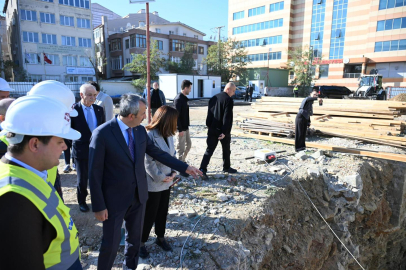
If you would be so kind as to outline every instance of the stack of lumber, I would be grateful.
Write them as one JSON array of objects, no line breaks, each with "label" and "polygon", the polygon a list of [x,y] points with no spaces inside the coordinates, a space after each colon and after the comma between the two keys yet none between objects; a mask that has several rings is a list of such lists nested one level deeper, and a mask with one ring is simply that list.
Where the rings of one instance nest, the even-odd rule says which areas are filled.
[{"label": "stack of lumber", "polygon": [[[406,102],[386,101],[335,99],[323,99],[323,106],[319,106],[318,101],[314,101],[313,110],[314,115],[311,118],[311,128],[315,129],[322,134],[339,137],[354,139],[379,144],[401,147],[406,147],[406,137],[401,136],[405,130],[405,122],[394,119],[406,114]],[[303,98],[288,98],[264,97],[251,106],[257,111],[252,114],[240,114],[241,120],[239,123],[239,127],[252,133],[260,134],[265,134],[269,136],[285,136],[292,137],[294,130],[294,125],[296,116]]]}]

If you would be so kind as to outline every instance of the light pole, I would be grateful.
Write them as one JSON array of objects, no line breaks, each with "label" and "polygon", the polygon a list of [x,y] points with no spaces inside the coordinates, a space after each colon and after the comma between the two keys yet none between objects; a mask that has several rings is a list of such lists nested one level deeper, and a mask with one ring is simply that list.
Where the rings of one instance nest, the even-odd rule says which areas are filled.
[{"label": "light pole", "polygon": [[[272,50],[272,48],[269,48],[267,55],[268,65],[267,74],[266,78],[267,76],[267,86],[270,87],[269,78],[269,65],[270,53]],[[267,45],[264,39],[263,42],[261,46],[264,47],[268,46]]]},{"label": "light pole", "polygon": [[150,105],[151,103],[150,82],[150,45],[149,24],[149,2],[153,2],[156,0],[129,0],[130,4],[137,3],[146,3],[146,37],[147,57],[147,93],[148,113],[148,123],[152,122],[151,121],[151,109]]},{"label": "light pole", "polygon": [[311,70],[313,62],[314,53],[313,48],[313,46],[310,46],[310,58],[309,65],[307,71],[307,76],[309,80],[309,73],[310,75],[310,79],[312,75],[311,73]]}]

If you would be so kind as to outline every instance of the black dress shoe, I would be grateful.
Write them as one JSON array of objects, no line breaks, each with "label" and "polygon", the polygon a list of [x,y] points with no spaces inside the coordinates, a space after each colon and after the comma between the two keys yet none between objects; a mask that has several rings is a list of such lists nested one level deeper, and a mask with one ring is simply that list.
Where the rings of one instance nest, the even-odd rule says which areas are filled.
[{"label": "black dress shoe", "polygon": [[86,203],[82,203],[84,204],[79,204],[80,211],[83,212],[88,212],[89,210],[89,208]]},{"label": "black dress shoe", "polygon": [[139,253],[139,257],[142,257],[140,258],[145,259],[149,257],[149,252],[147,251],[145,246],[141,246],[140,249]]},{"label": "black dress shoe", "polygon": [[155,241],[157,245],[161,247],[164,251],[173,251],[172,247],[169,244],[165,239],[162,241],[159,240],[159,238],[156,238],[156,241]]},{"label": "black dress shoe", "polygon": [[199,169],[202,173],[201,179],[204,180],[208,180],[209,178],[206,173],[206,171],[204,171],[201,169]]},{"label": "black dress shoe", "polygon": [[223,172],[226,173],[237,173],[238,171],[237,170],[230,167],[231,168],[225,169],[223,169]]}]

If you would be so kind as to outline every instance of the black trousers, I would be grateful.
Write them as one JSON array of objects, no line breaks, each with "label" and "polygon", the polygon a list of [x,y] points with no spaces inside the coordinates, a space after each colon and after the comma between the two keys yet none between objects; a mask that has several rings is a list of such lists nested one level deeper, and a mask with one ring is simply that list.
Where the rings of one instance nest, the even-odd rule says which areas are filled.
[{"label": "black trousers", "polygon": [[138,195],[138,191],[136,188],[135,193],[135,198],[129,207],[123,211],[115,212],[108,212],[108,219],[103,222],[103,234],[98,261],[98,270],[110,270],[112,267],[118,250],[121,239],[121,228],[124,219],[125,222],[125,248],[124,252],[125,258],[124,264],[130,269],[136,269],[138,263],[142,229],[144,221],[145,205],[140,203]]},{"label": "black trousers", "polygon": [[149,237],[150,232],[154,223],[155,223],[155,233],[158,238],[163,238],[165,234],[166,224],[169,205],[170,189],[158,192],[148,192],[148,200],[146,205],[143,230],[141,242],[147,242]]},{"label": "black trousers", "polygon": [[87,188],[88,184],[88,159],[75,159],[75,163],[77,172],[77,195],[78,203],[81,204],[86,203],[86,198],[88,194]]},{"label": "black trousers", "polygon": [[248,101],[249,96],[247,91],[245,94],[244,101]]},{"label": "black trousers", "polygon": [[[207,167],[214,152],[218,144],[219,140],[218,141],[218,136],[210,134],[208,134],[207,141],[207,148],[205,152],[201,163],[200,168],[202,171],[207,172]],[[222,146],[223,156],[223,170],[228,170],[230,167],[230,158],[231,150],[230,152],[231,135],[227,135],[221,140],[220,141]]]},{"label": "black trousers", "polygon": [[298,151],[304,150],[306,147],[305,142],[307,130],[309,122],[303,115],[299,114],[297,114],[295,122],[295,150]]},{"label": "black trousers", "polygon": [[[69,140],[64,139],[66,146],[67,144],[67,149],[63,151],[64,153],[65,166],[66,165],[70,165],[71,154],[72,142],[73,141]],[[72,158],[72,162],[75,163],[73,156]]]},{"label": "black trousers", "polygon": [[250,91],[249,100],[251,103],[252,101],[252,97],[253,93],[251,92]]}]

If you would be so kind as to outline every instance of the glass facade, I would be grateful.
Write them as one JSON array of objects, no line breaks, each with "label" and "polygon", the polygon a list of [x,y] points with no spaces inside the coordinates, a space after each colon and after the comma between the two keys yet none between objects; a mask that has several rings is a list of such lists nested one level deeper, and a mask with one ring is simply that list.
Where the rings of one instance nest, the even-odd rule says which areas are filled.
[{"label": "glass facade", "polygon": [[240,12],[233,13],[233,20],[236,20],[244,18],[244,11],[240,11]]},{"label": "glass facade", "polygon": [[269,12],[273,12],[281,10],[285,9],[284,8],[284,1],[280,2],[279,2],[272,4],[270,4],[270,7]]},{"label": "glass facade", "polygon": [[260,38],[248,40],[239,41],[239,46],[242,47],[251,47],[262,46],[272,44],[281,44],[282,42],[282,35],[277,35],[279,36],[274,36],[270,37]]},{"label": "glass facade", "polygon": [[233,28],[233,35],[251,32],[280,27],[284,26],[283,25],[283,19],[277,19],[275,20],[274,20],[258,23],[242,26]]},{"label": "glass facade", "polygon": [[348,0],[334,0],[333,16],[330,45],[330,54],[329,59],[342,59],[343,57],[344,46],[345,38],[346,27],[347,13]]},{"label": "glass facade", "polygon": [[[268,59],[268,53],[261,53],[259,54],[251,54],[247,56],[248,58],[251,62],[258,61],[267,61]],[[269,60],[280,60],[281,58],[282,52],[273,52],[269,53]]]},{"label": "glass facade", "polygon": [[377,30],[375,31],[380,31],[391,30],[395,29],[406,28],[406,17],[402,17],[404,18],[397,18],[393,19],[383,20],[377,22]]},{"label": "glass facade", "polygon": [[251,9],[248,10],[248,17],[256,16],[257,15],[261,15],[265,13],[265,6],[260,6],[262,7],[259,7]]},{"label": "glass facade", "polygon": [[312,14],[311,33],[311,39],[310,44],[313,48],[313,51],[314,57],[320,57],[321,59],[322,53],[323,40],[324,32],[325,14],[326,0],[313,0]]},{"label": "glass facade", "polygon": [[393,8],[398,7],[406,6],[406,0],[380,0],[379,4],[379,8],[380,10]]},{"label": "glass facade", "polygon": [[376,42],[375,45],[375,52],[392,51],[402,50],[406,50],[406,39],[401,39],[403,40],[394,40],[390,41]]}]

